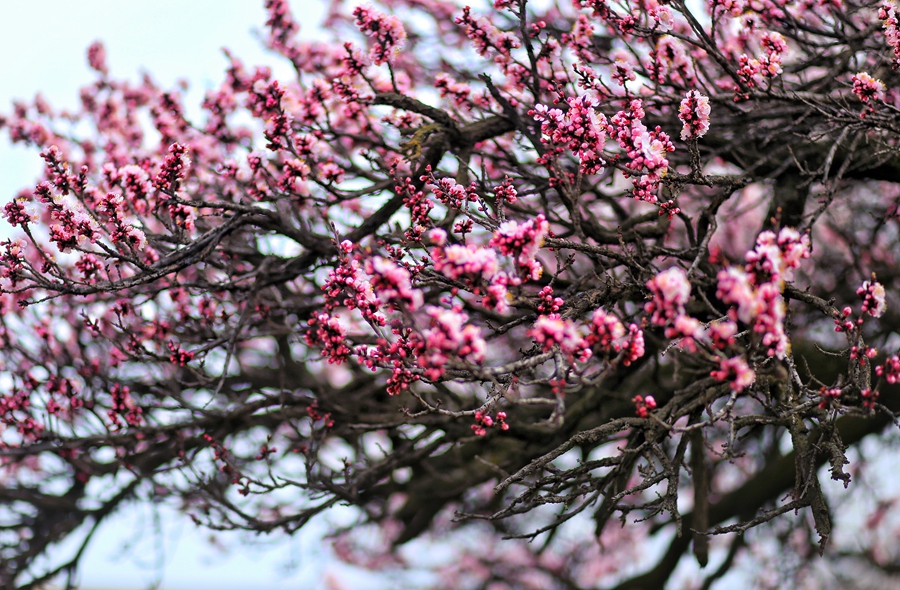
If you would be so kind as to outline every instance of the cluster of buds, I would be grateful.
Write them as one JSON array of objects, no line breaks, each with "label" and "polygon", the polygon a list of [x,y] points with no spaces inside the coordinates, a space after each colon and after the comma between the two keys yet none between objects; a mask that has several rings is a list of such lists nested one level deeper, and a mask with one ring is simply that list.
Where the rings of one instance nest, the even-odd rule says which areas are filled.
[{"label": "cluster of buds", "polygon": [[120,420],[120,416],[124,417],[127,424],[131,426],[140,426],[142,419],[143,409],[136,405],[130,393],[130,387],[115,383],[110,390],[111,402],[111,408],[107,413],[112,425],[117,428],[121,428],[122,424]]},{"label": "cluster of buds", "polygon": [[876,404],[879,397],[879,393],[877,390],[873,390],[868,388],[862,390],[860,394],[862,399],[862,408],[869,410],[873,410]]},{"label": "cluster of buds", "polygon": [[318,405],[318,401],[314,400],[306,409],[307,414],[313,422],[317,422],[321,421],[324,428],[329,429],[334,426],[334,421],[330,412],[322,413]]},{"label": "cluster of buds", "polygon": [[566,100],[568,108],[564,111],[558,108],[549,108],[541,103],[528,113],[541,123],[542,143],[553,148],[553,153],[559,154],[568,149],[578,156],[581,163],[581,172],[588,175],[601,173],[606,163],[602,154],[607,135],[611,129],[604,114],[597,112],[598,102],[585,95],[578,97],[571,97]]},{"label": "cluster of buds", "polygon": [[884,377],[889,384],[895,384],[900,382],[900,356],[895,354],[888,358],[884,364],[876,367],[876,374],[880,377]]},{"label": "cluster of buds", "polygon": [[850,360],[858,360],[860,366],[866,366],[868,360],[874,359],[878,352],[875,348],[864,345],[862,346],[852,346],[850,350]]},{"label": "cluster of buds", "polygon": [[438,180],[432,174],[431,176],[429,167],[429,175],[423,175],[420,180],[424,182],[429,182],[433,193],[441,203],[455,209],[460,209],[467,203],[477,201],[476,183],[471,183],[467,188],[447,176]]},{"label": "cluster of buds", "polygon": [[423,305],[423,296],[420,290],[412,288],[410,274],[406,269],[385,258],[376,256],[366,261],[365,270],[371,277],[370,284],[373,291],[384,304],[397,308],[404,307],[413,312]]},{"label": "cluster of buds", "polygon": [[435,381],[440,378],[451,358],[455,358],[477,363],[483,362],[487,346],[478,327],[468,323],[468,315],[462,312],[461,306],[448,309],[431,306],[426,310],[431,319],[431,328],[424,331],[424,349],[418,356],[419,366],[425,370],[425,376]]},{"label": "cluster of buds", "polygon": [[864,322],[862,316],[854,321],[852,318],[852,310],[850,306],[845,306],[839,315],[835,312],[834,322],[835,326],[834,331],[839,333],[844,332],[852,332],[856,330],[857,326],[861,326]]},{"label": "cluster of buds", "polygon": [[663,326],[674,323],[675,319],[684,315],[686,305],[690,298],[691,286],[684,271],[676,266],[662,272],[648,281],[647,286],[651,293],[653,299],[645,305],[645,311],[651,314],[651,323],[658,326]]},{"label": "cluster of buds", "polygon": [[636,408],[636,413],[639,417],[644,418],[648,417],[649,413],[657,407],[657,403],[655,399],[652,395],[643,396],[637,395],[632,400]]},{"label": "cluster of buds", "polygon": [[553,297],[554,289],[548,285],[543,287],[538,296],[539,296],[538,313],[542,315],[549,315],[558,312],[564,304],[564,300],[559,297]]},{"label": "cluster of buds", "polygon": [[819,391],[821,398],[818,408],[824,409],[830,406],[834,402],[840,398],[842,392],[840,388],[831,388],[821,387]]},{"label": "cluster of buds", "polygon": [[167,345],[170,352],[170,362],[179,366],[183,367],[192,361],[195,355],[194,352],[183,350],[175,341],[169,341]]},{"label": "cluster of buds", "polygon": [[502,411],[497,413],[494,419],[488,414],[479,410],[475,412],[475,423],[471,427],[476,436],[485,436],[488,428],[497,427],[504,431],[509,430],[509,424],[505,421],[507,417],[507,413]]}]

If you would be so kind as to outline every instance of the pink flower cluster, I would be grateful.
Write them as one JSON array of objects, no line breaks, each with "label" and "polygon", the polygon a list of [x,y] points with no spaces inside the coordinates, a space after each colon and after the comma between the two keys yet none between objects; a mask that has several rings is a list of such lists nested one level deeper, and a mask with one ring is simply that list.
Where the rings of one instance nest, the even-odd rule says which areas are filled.
[{"label": "pink flower cluster", "polygon": [[[715,322],[705,331],[702,324],[696,319],[686,314],[685,307],[690,297],[691,287],[685,272],[676,266],[659,274],[646,284],[653,298],[645,306],[645,311],[652,314],[650,320],[652,324],[666,327],[665,334],[666,338],[682,338],[680,345],[688,351],[696,352],[699,342],[703,341],[713,349],[723,352],[735,342],[734,337],[738,328],[733,321]],[[718,356],[719,368],[711,372],[711,376],[720,381],[729,381],[733,391],[740,392],[754,382],[755,374],[742,356],[728,357]]]},{"label": "pink flower cluster", "polygon": [[178,143],[173,143],[169,148],[169,152],[162,166],[153,181],[154,186],[163,193],[174,197],[181,187],[183,181],[191,164],[191,161],[187,154],[187,147]]},{"label": "pink flower cluster", "polygon": [[863,408],[869,410],[873,410],[876,404],[879,397],[879,393],[877,390],[873,390],[869,388],[864,388],[860,393],[862,400],[862,404]]},{"label": "pink flower cluster", "polygon": [[304,160],[297,158],[286,158],[282,166],[282,173],[279,178],[277,185],[280,191],[284,193],[302,197],[309,196],[310,191],[307,180],[311,171],[310,167]]},{"label": "pink flower cluster", "polygon": [[514,49],[520,47],[520,42],[516,34],[502,32],[486,17],[472,16],[470,7],[466,6],[463,10],[463,15],[455,19],[455,23],[466,26],[466,35],[473,43],[479,55],[486,56],[491,48],[498,52],[497,61],[501,63],[506,63],[512,59],[510,53]]},{"label": "pink flower cluster", "polygon": [[382,302],[395,308],[404,307],[411,311],[415,311],[423,305],[423,296],[421,290],[411,288],[410,275],[406,269],[387,259],[377,256],[366,261],[365,267],[366,271],[371,277],[369,282],[373,291]]},{"label": "pink flower cluster", "polygon": [[857,295],[863,298],[862,311],[873,317],[880,317],[886,310],[886,295],[884,286],[876,281],[864,281],[861,286],[857,291]]},{"label": "pink flower cluster", "polygon": [[550,228],[548,221],[543,214],[539,214],[536,218],[525,223],[520,224],[514,220],[509,220],[501,224],[489,243],[491,247],[496,248],[501,254],[515,258],[520,268],[525,271],[525,275],[533,280],[539,279],[543,271],[543,267],[535,258]]},{"label": "pink flower cluster", "polygon": [[476,285],[482,280],[490,282],[498,271],[498,263],[495,250],[470,244],[466,245],[452,244],[442,247],[436,247],[431,250],[431,254],[434,261],[434,270],[451,279],[464,282],[468,285]]},{"label": "pink flower cluster", "polygon": [[650,62],[647,68],[652,80],[660,84],[672,84],[683,87],[693,87],[698,83],[691,56],[681,41],[671,36],[666,35],[659,40],[655,49],[649,52]]},{"label": "pink flower cluster", "polygon": [[368,281],[358,276],[360,270],[358,261],[349,257],[353,247],[349,242],[345,240],[340,246],[343,255],[338,265],[330,271],[328,277],[322,286],[325,296],[324,311],[329,312],[342,305],[351,310],[358,309],[366,321],[382,326],[386,323],[384,317],[380,315],[380,306],[373,293],[372,288]]},{"label": "pink flower cluster", "polygon": [[553,296],[554,291],[551,286],[548,285],[543,287],[539,294],[538,313],[544,315],[550,315],[558,312],[564,304],[564,300],[562,298]]},{"label": "pink flower cluster", "polygon": [[479,410],[475,412],[475,423],[471,428],[476,436],[485,436],[487,433],[487,429],[496,426],[505,431],[509,429],[509,424],[506,423],[507,413],[502,411],[497,413],[495,419],[488,414]]},{"label": "pink flower cluster", "polygon": [[483,295],[482,305],[503,314],[507,311],[509,294],[508,287],[521,285],[521,279],[500,271],[496,250],[472,245],[446,244],[447,235],[443,229],[434,228],[427,235],[435,246],[430,252],[434,266],[434,270],[451,279],[463,282],[476,295]]},{"label": "pink flower cluster", "polygon": [[757,239],[757,247],[746,254],[747,265],[745,269],[752,274],[756,284],[760,285],[766,282],[780,283],[793,278],[793,270],[799,267],[802,260],[810,257],[810,244],[808,235],[799,233],[796,229],[787,227],[781,229],[777,235],[771,231],[762,232]]},{"label": "pink flower cluster", "polygon": [[305,338],[308,345],[318,347],[329,364],[340,364],[347,360],[352,351],[345,343],[346,334],[338,318],[323,312],[316,315],[308,320],[309,328]]},{"label": "pink flower cluster", "polygon": [[[149,174],[145,169],[137,165],[126,165],[116,172],[110,171],[106,174],[110,180],[114,177],[122,187],[125,196],[139,214],[144,215],[150,211],[150,204],[148,200],[152,187]],[[173,181],[179,184],[183,181],[186,170],[179,172],[172,170],[179,165],[173,163],[167,172],[160,171],[161,174],[174,175]],[[189,164],[182,159],[179,164],[182,168]]]},{"label": "pink flower cluster", "polygon": [[111,398],[111,408],[107,413],[112,425],[117,428],[122,428],[122,423],[119,416],[124,417],[127,424],[131,426],[140,426],[142,419],[143,409],[136,405],[130,393],[130,388],[116,383],[112,387],[110,392]]},{"label": "pink flower cluster", "polygon": [[467,188],[458,183],[453,178],[445,177],[437,180],[432,176],[424,176],[422,180],[430,182],[431,190],[441,203],[455,209],[461,209],[463,205],[469,202],[475,202],[477,199],[477,194],[474,182]]},{"label": "pink flower cluster", "polygon": [[652,410],[658,406],[655,398],[651,395],[644,396],[638,395],[631,400],[635,405],[637,415],[642,418],[646,418]]},{"label": "pink flower cluster", "polygon": [[871,101],[883,101],[884,97],[885,87],[882,81],[874,78],[865,72],[860,72],[852,76],[853,92],[859,99],[862,103],[868,103]]},{"label": "pink flower cluster", "polygon": [[372,371],[377,371],[379,367],[391,367],[391,374],[386,383],[386,390],[389,395],[399,395],[408,389],[410,385],[421,378],[407,366],[408,362],[418,356],[425,345],[419,336],[409,327],[394,326],[391,331],[398,338],[392,342],[379,338],[375,347],[369,347],[362,345],[356,348],[357,360]]},{"label": "pink flower cluster", "polygon": [[831,388],[821,387],[819,392],[821,399],[819,406],[820,409],[825,409],[830,406],[832,402],[834,402],[840,398],[842,392],[840,388]]},{"label": "pink flower cluster", "polygon": [[748,365],[743,357],[737,356],[730,358],[720,358],[720,368],[711,372],[711,376],[719,381],[728,381],[733,391],[738,393],[755,382],[755,373]]},{"label": "pink flower cluster", "polygon": [[99,41],[94,41],[89,47],[87,52],[88,62],[90,67],[97,72],[104,75],[108,74],[108,70],[106,62],[106,52],[103,43]]},{"label": "pink flower cluster", "polygon": [[681,101],[678,116],[683,123],[683,127],[681,133],[681,139],[685,141],[690,140],[695,140],[705,135],[709,129],[710,121],[710,112],[709,99],[695,90],[691,90],[686,94],[685,98]]},{"label": "pink flower cluster", "polygon": [[554,147],[554,154],[562,153],[567,148],[580,158],[582,174],[600,174],[606,163],[602,156],[607,134],[611,129],[604,115],[596,111],[598,105],[597,101],[585,95],[578,97],[571,97],[566,100],[568,107],[565,112],[557,108],[549,108],[542,104],[535,105],[534,109],[529,112],[535,120],[541,122],[542,138],[543,143]]},{"label": "pink flower cluster", "polygon": [[527,334],[533,338],[541,345],[544,351],[549,351],[555,346],[559,346],[560,350],[570,356],[584,362],[590,358],[591,352],[589,342],[580,334],[576,325],[569,320],[563,319],[557,314],[539,316],[533,327]]},{"label": "pink flower cluster", "polygon": [[898,21],[897,8],[896,3],[892,0],[888,0],[879,8],[878,17],[882,20],[882,24],[888,44],[893,49],[893,68],[897,70],[900,65],[900,21]]},{"label": "pink flower cluster", "polygon": [[638,177],[633,180],[635,198],[652,203],[658,202],[655,193],[662,177],[668,169],[668,161],[666,154],[675,149],[668,137],[658,126],[653,130],[648,130],[642,121],[645,115],[641,99],[633,99],[625,110],[619,111],[611,120],[610,136],[617,141],[629,159],[624,165]]},{"label": "pink flower cluster", "polygon": [[431,328],[424,331],[424,349],[418,354],[418,364],[425,372],[425,376],[432,380],[437,380],[443,375],[446,364],[452,359],[459,359],[476,363],[483,362],[487,346],[481,335],[480,328],[466,323],[469,317],[458,307],[447,309],[431,306],[426,310],[431,319]]},{"label": "pink flower cluster", "polygon": [[739,320],[752,326],[770,356],[785,357],[789,344],[783,325],[786,310],[782,296],[783,281],[792,279],[792,271],[799,266],[801,260],[809,257],[809,238],[792,228],[783,228],[777,235],[770,231],[763,232],[758,238],[756,248],[746,254],[747,264],[743,270],[733,267],[720,271],[718,275],[717,298],[735,306],[728,312],[732,320]]},{"label": "pink flower cluster", "polygon": [[266,24],[269,31],[268,44],[271,48],[293,58],[294,48],[294,38],[301,28],[293,18],[286,0],[265,0],[265,7],[268,17]]},{"label": "pink flower cluster", "polygon": [[594,49],[594,45],[595,29],[588,16],[584,14],[579,14],[576,21],[573,26],[571,33],[564,33],[563,38],[563,43],[573,50],[581,61],[585,63],[591,63],[596,61],[597,56]]},{"label": "pink flower cluster", "polygon": [[[782,59],[788,48],[786,41],[779,33],[767,32],[762,34],[759,42],[766,53],[758,58],[751,58],[743,53],[739,59],[739,68],[737,74],[743,84],[748,88],[755,88],[765,79],[771,79],[782,73]],[[737,101],[748,98],[747,94],[742,92],[740,88],[736,86],[734,100]]]},{"label": "pink flower cluster", "polygon": [[507,204],[514,204],[518,198],[518,192],[508,177],[506,177],[501,185],[494,187],[493,192],[495,197],[498,202],[503,202]]},{"label": "pink flower cluster", "polygon": [[667,3],[661,3],[656,0],[644,0],[641,2],[642,8],[653,21],[652,28],[659,32],[667,32],[672,30],[675,25],[674,18],[671,9]]},{"label": "pink flower cluster", "polygon": [[585,343],[596,356],[610,359],[617,356],[624,366],[628,366],[640,358],[645,354],[645,346],[643,332],[636,324],[630,324],[627,329],[618,318],[599,307],[592,315],[588,334],[585,338]]},{"label": "pink flower cluster", "polygon": [[465,105],[469,102],[472,89],[468,84],[455,81],[452,77],[445,73],[438,73],[435,78],[434,87],[439,91],[442,98],[450,96],[453,100],[454,104],[458,107]]},{"label": "pink flower cluster", "polygon": [[690,299],[691,287],[686,274],[681,268],[673,267],[660,273],[648,281],[647,286],[653,298],[645,306],[645,312],[652,314],[650,321],[653,325],[661,326],[672,325],[679,317],[683,317],[685,313],[685,306]]},{"label": "pink flower cluster", "polygon": [[7,203],[4,208],[4,216],[10,225],[13,227],[20,225],[24,227],[32,220],[31,216],[26,211],[24,199],[18,198]]},{"label": "pink flower cluster", "polygon": [[896,354],[888,358],[883,365],[876,367],[876,374],[880,377],[884,377],[887,382],[892,385],[900,382],[900,357]]},{"label": "pink flower cluster", "polygon": [[605,21],[612,27],[625,34],[631,33],[638,23],[638,19],[633,14],[627,14],[621,15],[617,13],[610,7],[610,3],[606,0],[573,0],[573,6],[581,8],[589,8],[593,9],[593,16],[601,18]]},{"label": "pink flower cluster", "polygon": [[636,80],[636,76],[630,55],[623,51],[619,51],[612,54],[614,61],[611,67],[612,71],[610,75],[616,82],[620,86],[625,87],[628,82]]},{"label": "pink flower cluster", "polygon": [[374,42],[369,54],[370,58],[375,65],[392,62],[402,48],[407,36],[401,21],[398,17],[377,12],[370,6],[360,6],[353,11],[353,15],[356,19],[355,23],[363,33],[372,38]]},{"label": "pink flower cluster", "polygon": [[183,367],[192,361],[195,355],[193,352],[182,349],[175,341],[169,341],[167,346],[170,352],[170,362],[179,366]]}]

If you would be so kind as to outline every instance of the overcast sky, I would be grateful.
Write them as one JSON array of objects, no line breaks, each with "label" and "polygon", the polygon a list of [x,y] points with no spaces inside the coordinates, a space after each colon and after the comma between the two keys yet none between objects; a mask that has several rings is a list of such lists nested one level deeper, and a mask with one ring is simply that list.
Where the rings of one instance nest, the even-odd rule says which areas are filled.
[{"label": "overcast sky", "polygon": [[[32,99],[39,91],[54,107],[74,109],[78,106],[78,88],[94,79],[85,59],[87,45],[99,38],[105,43],[111,75],[136,80],[144,70],[162,85],[170,87],[183,78],[192,84],[185,103],[196,107],[206,90],[219,84],[227,63],[220,49],[227,46],[248,65],[264,63],[289,68],[264,52],[257,35],[266,21],[262,0],[31,0],[25,2],[5,0],[0,25],[0,112],[8,112],[12,99]],[[94,588],[146,588],[163,572],[163,589],[325,588],[332,577],[350,583],[355,573],[333,562],[321,537],[328,525],[321,521],[307,533],[268,549],[248,549],[246,544],[223,538],[233,550],[224,552],[208,542],[209,532],[199,531],[174,510],[143,505],[118,513],[96,536],[84,561],[82,586]],[[10,146],[4,133],[0,142],[0,206],[23,187],[32,187],[43,163],[34,150]],[[321,0],[292,0],[304,28],[301,34],[314,34],[322,13]]]}]

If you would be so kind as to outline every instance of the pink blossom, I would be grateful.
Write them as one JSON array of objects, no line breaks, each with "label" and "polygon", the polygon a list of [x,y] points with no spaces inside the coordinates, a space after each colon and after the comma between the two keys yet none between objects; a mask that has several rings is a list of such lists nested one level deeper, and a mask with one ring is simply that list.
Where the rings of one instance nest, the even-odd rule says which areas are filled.
[{"label": "pink blossom", "polygon": [[391,15],[386,15],[375,10],[370,6],[359,6],[352,12],[356,19],[355,23],[363,33],[372,38],[374,43],[368,55],[375,65],[392,62],[399,53],[403,46],[407,36],[402,23],[398,17]]},{"label": "pink blossom", "polygon": [[862,311],[867,313],[873,317],[881,317],[886,310],[886,293],[883,285],[874,280],[872,281],[864,281],[861,286],[857,291],[857,294],[864,299],[862,307]]},{"label": "pink blossom", "polygon": [[880,80],[874,78],[865,72],[860,72],[852,76],[853,92],[859,99],[862,103],[868,103],[871,101],[884,101],[885,84]]},{"label": "pink blossom", "polygon": [[725,381],[729,382],[732,390],[738,393],[751,385],[755,380],[755,373],[747,364],[743,357],[732,357],[734,358],[721,359],[719,369],[712,371],[711,376],[719,381]]},{"label": "pink blossom", "polygon": [[645,311],[652,314],[651,319],[652,324],[661,326],[669,324],[684,313],[684,307],[690,298],[691,288],[685,272],[681,268],[673,267],[660,273],[647,283],[647,288],[651,291],[652,300],[645,305]]},{"label": "pink blossom", "polygon": [[541,123],[542,142],[555,149],[541,160],[546,161],[551,157],[567,149],[576,154],[581,162],[581,169],[583,174],[600,174],[606,164],[602,154],[608,131],[611,130],[605,116],[597,111],[598,102],[586,96],[571,97],[566,100],[568,107],[565,112],[557,108],[551,108],[539,103],[528,113]]},{"label": "pink blossom", "polygon": [[591,322],[591,332],[587,338],[588,342],[591,346],[598,346],[601,350],[617,352],[621,349],[626,332],[625,327],[618,318],[599,307],[592,315]]},{"label": "pink blossom", "polygon": [[525,223],[521,224],[513,220],[509,220],[501,224],[488,245],[498,249],[501,254],[515,257],[518,264],[533,281],[539,279],[543,270],[542,266],[534,258],[540,249],[545,237],[549,232],[550,226],[543,214],[539,214],[536,218]]},{"label": "pink blossom", "polygon": [[424,350],[418,357],[419,366],[425,369],[426,377],[433,380],[439,379],[443,373],[445,366],[451,359],[456,358],[476,363],[483,362],[487,346],[479,328],[467,323],[468,315],[462,312],[460,308],[447,309],[431,306],[425,310],[431,318],[431,328],[424,331]]},{"label": "pink blossom", "polygon": [[708,334],[714,347],[719,350],[725,350],[727,347],[735,344],[735,336],[737,332],[737,324],[730,320],[724,320],[711,323],[708,329]]},{"label": "pink blossom", "polygon": [[385,303],[395,305],[402,304],[411,311],[418,309],[423,304],[423,296],[420,290],[411,288],[409,272],[388,259],[377,256],[366,261],[366,271],[371,277],[370,284],[376,295],[382,299]]},{"label": "pink blossom", "polygon": [[539,316],[533,328],[527,333],[542,346],[544,351],[548,351],[558,345],[563,352],[576,357],[584,363],[591,355],[589,344],[581,335],[573,322],[561,318],[556,314]]},{"label": "pink blossom", "polygon": [[747,264],[745,268],[747,272],[752,274],[757,284],[772,281],[792,280],[793,270],[799,267],[801,260],[810,256],[808,235],[800,233],[793,228],[786,227],[781,230],[777,236],[774,232],[768,231],[763,232],[757,237],[757,246],[746,255]]},{"label": "pink blossom", "polygon": [[893,66],[896,70],[900,64],[900,22],[898,19],[896,3],[892,0],[886,0],[879,9],[878,16],[881,21],[888,44],[893,49]]},{"label": "pink blossom", "polygon": [[628,366],[645,355],[645,344],[643,332],[636,324],[630,324],[628,328],[628,334],[626,342],[622,347],[623,356],[622,365]]},{"label": "pink blossom", "polygon": [[721,300],[736,306],[736,318],[745,323],[752,323],[762,309],[756,295],[755,289],[751,282],[750,276],[744,271],[736,267],[729,267],[718,272],[717,283],[717,291],[716,296]]},{"label": "pink blossom", "polygon": [[103,43],[99,41],[95,41],[88,47],[88,61],[91,68],[97,72],[106,75],[108,72],[106,61],[106,52]]},{"label": "pink blossom", "polygon": [[440,73],[436,75],[434,86],[440,93],[441,97],[451,97],[456,106],[461,106],[465,104],[469,101],[472,90],[468,84],[454,81],[447,73]]},{"label": "pink blossom", "polygon": [[434,269],[451,279],[460,280],[476,281],[480,279],[490,281],[498,271],[498,265],[495,250],[471,245],[452,244],[443,248],[439,247],[432,249],[432,256],[434,260]]},{"label": "pink blossom", "polygon": [[456,23],[466,27],[466,35],[472,42],[479,55],[486,56],[491,48],[498,53],[498,59],[502,62],[506,62],[511,59],[510,51],[521,46],[517,36],[511,33],[507,33],[500,30],[487,18],[478,16],[472,16],[470,7],[466,6],[463,10],[463,14],[456,19]]},{"label": "pink blossom", "polygon": [[697,139],[705,135],[709,129],[710,121],[710,112],[709,99],[695,90],[690,90],[681,102],[679,112],[679,119],[684,123],[681,133],[681,140]]}]

